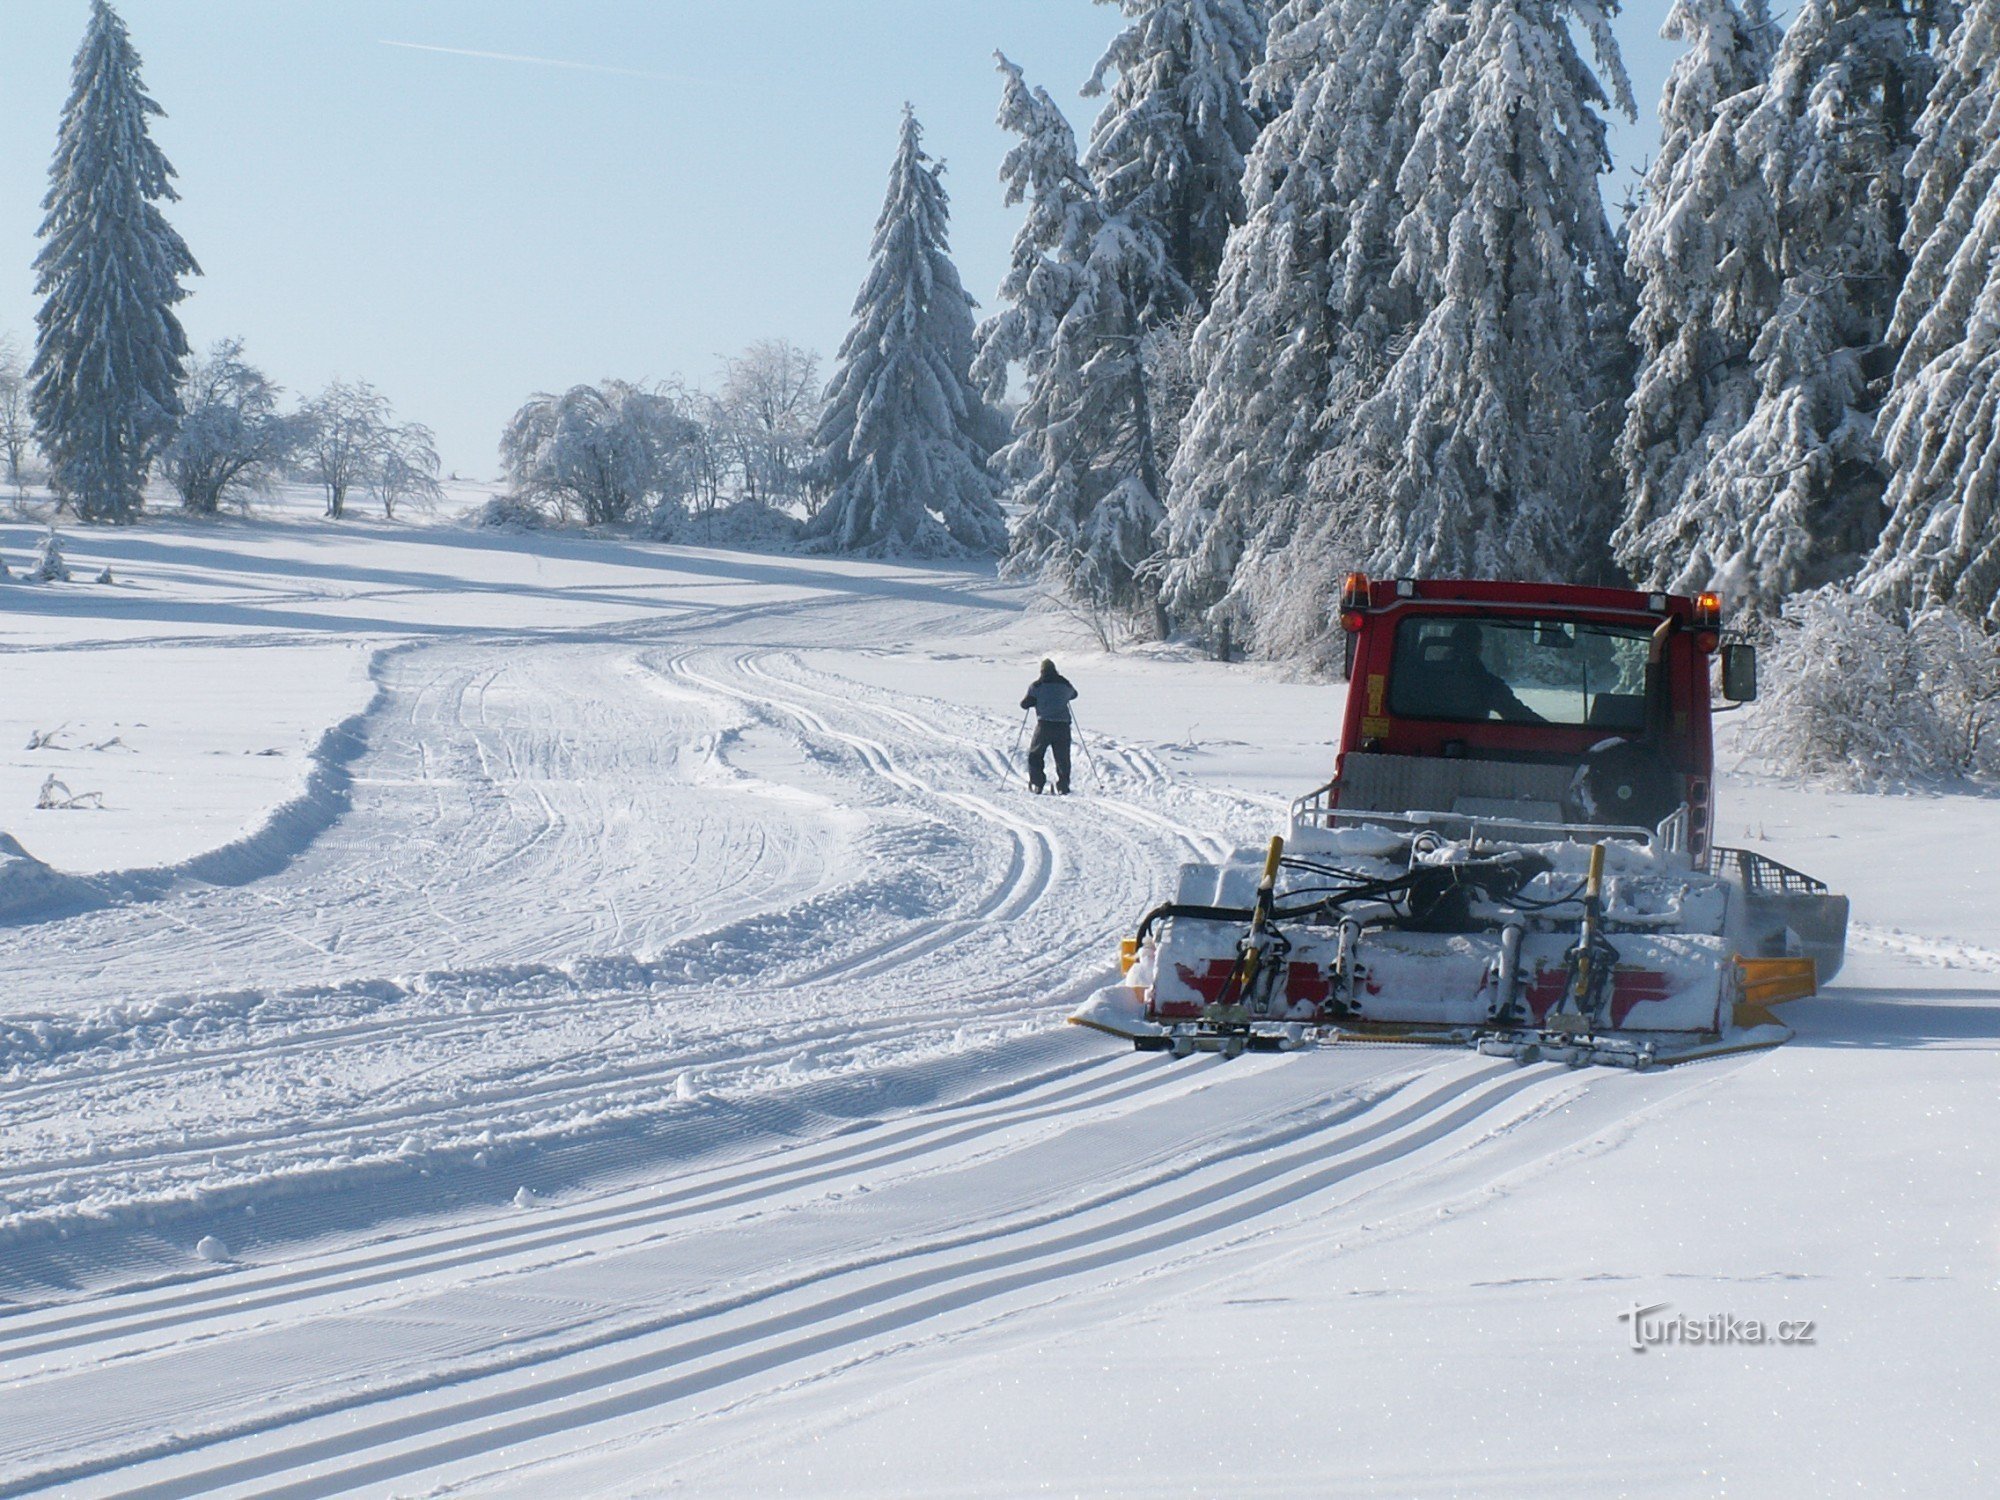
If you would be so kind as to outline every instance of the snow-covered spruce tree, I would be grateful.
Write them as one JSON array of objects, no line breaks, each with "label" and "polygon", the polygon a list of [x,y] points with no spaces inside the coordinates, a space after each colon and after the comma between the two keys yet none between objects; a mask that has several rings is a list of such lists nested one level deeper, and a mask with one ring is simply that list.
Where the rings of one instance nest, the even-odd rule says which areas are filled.
[{"label": "snow-covered spruce tree", "polygon": [[1245,176],[1247,222],[1229,239],[1213,304],[1194,338],[1191,363],[1196,390],[1173,465],[1165,529],[1165,604],[1182,625],[1200,623],[1276,655],[1306,651],[1325,630],[1329,576],[1355,559],[1316,545],[1326,521],[1326,496],[1309,481],[1318,457],[1340,446],[1357,394],[1373,388],[1413,315],[1409,289],[1395,282],[1395,229],[1402,215],[1394,168],[1409,152],[1445,54],[1461,28],[1453,7],[1430,0],[1290,0],[1273,14],[1267,58],[1251,75],[1255,101],[1278,110],[1250,154]]},{"label": "snow-covered spruce tree", "polygon": [[1905,244],[1913,261],[1895,313],[1891,337],[1902,349],[1878,430],[1891,473],[1888,526],[1861,580],[1865,591],[1909,610],[1939,603],[2000,629],[2000,0],[1970,0],[1946,48],[1940,77],[1918,126],[1918,142],[1909,168],[1914,196]]},{"label": "snow-covered spruce tree", "polygon": [[1146,226],[1163,241],[1170,268],[1203,308],[1208,303],[1229,233],[1243,218],[1242,179],[1247,155],[1256,140],[1258,121],[1250,105],[1247,76],[1263,55],[1269,16],[1268,0],[1097,0],[1119,5],[1131,23],[1112,41],[1083,90],[1084,97],[1106,97],[1082,160],[1109,214]]},{"label": "snow-covered spruce tree", "polygon": [[[1739,430],[1716,443],[1700,474],[1631,540],[1627,556],[1649,556],[1646,582],[1681,587],[1718,586],[1736,602],[1772,614],[1791,593],[1849,575],[1875,544],[1882,528],[1885,475],[1873,430],[1892,361],[1885,336],[1906,263],[1900,244],[1907,204],[1904,169],[1932,63],[1904,0],[1805,0],[1774,57],[1771,77],[1749,108],[1725,107],[1714,131],[1730,137],[1710,143],[1739,163],[1749,190],[1766,196],[1762,210],[1742,209],[1744,230],[1728,253],[1759,261],[1769,272],[1737,271],[1740,285],[1767,274],[1773,290],[1749,357],[1757,395]],[[1755,326],[1757,310],[1732,315],[1737,327]]]},{"label": "snow-covered spruce tree", "polygon": [[1413,302],[1414,323],[1375,388],[1365,394],[1346,443],[1319,466],[1333,503],[1323,547],[1383,574],[1587,579],[1602,568],[1616,516],[1610,452],[1626,369],[1626,312],[1621,256],[1600,196],[1599,177],[1610,165],[1600,108],[1610,102],[1570,33],[1572,19],[1584,27],[1621,106],[1630,111],[1629,87],[1610,27],[1612,7],[1568,0],[1468,0],[1464,28],[1450,47],[1398,179],[1400,260],[1393,277]]},{"label": "snow-covered spruce tree", "polygon": [[71,92],[63,110],[39,235],[46,242],[35,260],[38,340],[31,375],[31,404],[40,443],[51,463],[51,486],[86,519],[129,521],[141,506],[145,468],[181,414],[179,387],[189,347],[173,308],[186,294],[179,278],[200,272],[181,237],[166,222],[157,202],[174,200],[173,169],[149,134],[147,117],[164,113],[142,87],[139,59],[123,23],[105,0],[93,0],[87,31],[74,61]]},{"label": "snow-covered spruce tree", "polygon": [[1011,367],[1020,366],[1026,395],[1015,421],[1016,438],[995,456],[995,467],[1015,481],[1019,510],[1006,567],[1016,576],[1040,576],[1080,602],[1127,611],[1146,601],[1138,570],[1153,551],[1162,486],[1144,347],[1149,328],[1186,301],[1188,289],[1170,267],[1165,244],[1146,218],[1110,213],[1077,158],[1074,135],[1046,90],[1028,88],[1017,66],[999,57],[1004,82],[999,124],[1020,137],[1001,165],[1007,203],[1029,206],[1000,293],[1008,306],[979,328],[974,373],[995,400],[1005,393]]},{"label": "snow-covered spruce tree", "polygon": [[1776,302],[1778,280],[1771,255],[1772,202],[1753,166],[1736,151],[1742,118],[1761,101],[1778,34],[1763,0],[1676,0],[1661,33],[1687,45],[1669,76],[1661,101],[1662,143],[1628,227],[1626,268],[1639,306],[1632,336],[1640,361],[1617,452],[1626,487],[1626,511],[1613,540],[1619,563],[1634,577],[1656,586],[1674,585],[1690,549],[1681,524],[1702,505],[1685,501],[1708,482],[1714,452],[1745,425],[1758,393],[1749,355]]},{"label": "snow-covered spruce tree", "polygon": [[964,290],[948,248],[948,201],[941,180],[942,168],[921,149],[921,126],[906,106],[898,153],[873,241],[870,267],[854,306],[854,325],[841,347],[814,445],[828,497],[807,528],[808,543],[817,549],[869,555],[945,555],[998,552],[1006,537],[988,460],[1003,435],[1001,421],[970,385],[974,301]]}]

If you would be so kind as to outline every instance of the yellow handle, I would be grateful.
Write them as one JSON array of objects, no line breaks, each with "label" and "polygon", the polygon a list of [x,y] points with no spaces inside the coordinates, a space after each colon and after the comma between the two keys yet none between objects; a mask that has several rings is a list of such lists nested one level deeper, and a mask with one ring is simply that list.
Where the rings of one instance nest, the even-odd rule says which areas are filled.
[{"label": "yellow handle", "polygon": [[1263,938],[1267,916],[1284,845],[1283,836],[1274,836],[1271,840],[1251,924],[1238,970],[1237,984],[1239,993],[1248,989],[1257,977],[1261,963]]},{"label": "yellow handle", "polygon": [[1590,899],[1595,900],[1601,897],[1605,858],[1605,849],[1602,843],[1592,845],[1586,887],[1586,894]]},{"label": "yellow handle", "polygon": [[1274,886],[1283,851],[1284,841],[1283,836],[1272,836],[1260,884],[1260,891],[1269,891]]}]

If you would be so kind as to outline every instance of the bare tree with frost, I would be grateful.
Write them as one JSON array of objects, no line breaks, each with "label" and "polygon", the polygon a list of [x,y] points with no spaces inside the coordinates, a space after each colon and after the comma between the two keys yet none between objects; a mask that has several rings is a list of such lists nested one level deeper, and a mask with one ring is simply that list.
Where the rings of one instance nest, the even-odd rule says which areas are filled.
[{"label": "bare tree with frost", "polygon": [[4,460],[7,480],[18,488],[22,487],[26,459],[34,441],[33,419],[30,406],[28,381],[19,346],[13,335],[0,336],[0,460]]},{"label": "bare tree with frost", "polygon": [[1970,0],[1944,52],[1941,73],[1921,120],[1909,173],[1914,195],[1905,243],[1913,262],[1894,315],[1890,337],[1902,350],[1877,431],[1891,472],[1888,525],[1862,579],[1866,591],[1909,610],[1940,604],[2000,629],[2000,0]]},{"label": "bare tree with frost", "polygon": [[383,508],[385,518],[394,519],[399,505],[432,506],[444,496],[439,478],[440,464],[433,431],[422,423],[391,424],[384,432],[367,477],[368,490]]},{"label": "bare tree with frost", "polygon": [[1414,316],[1410,290],[1393,277],[1399,256],[1394,237],[1403,212],[1394,170],[1412,147],[1445,55],[1462,28],[1453,8],[1427,0],[1288,0],[1272,16],[1267,57],[1250,78],[1255,101],[1276,111],[1250,154],[1245,175],[1247,221],[1229,240],[1212,306],[1192,340],[1189,374],[1195,389],[1173,465],[1165,529],[1164,597],[1175,619],[1250,640],[1272,655],[1305,651],[1325,630],[1328,575],[1355,560],[1323,542],[1329,497],[1313,482],[1316,461],[1345,441],[1346,423],[1361,394],[1374,388]]},{"label": "bare tree with frost", "polygon": [[502,435],[501,454],[513,492],[525,500],[552,505],[563,519],[575,515],[588,525],[619,524],[636,518],[650,506],[666,502],[680,504],[697,441],[697,427],[669,392],[609,379],[597,386],[581,385],[560,394],[538,393],[519,409]]},{"label": "bare tree with frost", "polygon": [[1611,102],[1571,35],[1572,20],[1586,31],[1618,104],[1630,111],[1629,87],[1610,27],[1611,7],[1558,0],[1470,0],[1396,182],[1402,212],[1392,284],[1410,298],[1412,320],[1375,387],[1364,392],[1345,443],[1320,464],[1333,504],[1325,547],[1382,573],[1580,579],[1597,572],[1616,516],[1609,452],[1625,374],[1627,318],[1621,255],[1603,207],[1598,178],[1611,167],[1600,110]]},{"label": "bare tree with frost", "polygon": [[1188,289],[1172,269],[1166,245],[1146,218],[1111,212],[1077,157],[1073,132],[1046,90],[1027,86],[1018,67],[1000,56],[1004,84],[999,123],[1020,138],[1001,165],[1008,204],[1029,206],[1000,293],[1007,306],[980,328],[974,372],[996,400],[1005,393],[1012,367],[1022,372],[1026,394],[1015,421],[1016,438],[995,456],[995,466],[1016,482],[1017,516],[1007,566],[1016,575],[1043,577],[1069,597],[1120,610],[1137,608],[1146,594],[1139,570],[1154,551],[1162,485],[1146,351],[1150,331],[1188,298]]},{"label": "bare tree with frost", "polygon": [[712,434],[740,474],[744,498],[782,504],[805,497],[811,462],[811,445],[821,386],[819,356],[784,339],[759,340],[726,364],[721,390],[712,402]]},{"label": "bare tree with frost", "polygon": [[1736,314],[1737,325],[1757,330],[1748,356],[1756,396],[1737,431],[1716,442],[1700,473],[1628,539],[1628,556],[1650,555],[1649,581],[1684,587],[1717,586],[1739,603],[1772,614],[1788,595],[1851,574],[1881,533],[1886,478],[1874,426],[1892,362],[1886,332],[1906,263],[1900,244],[1908,202],[1904,179],[1915,119],[1932,68],[1918,26],[1900,0],[1805,0],[1775,55],[1770,79],[1748,108],[1725,107],[1711,136],[1721,172],[1739,173],[1727,196],[1744,229],[1730,251],[1744,260],[1732,273],[1745,288],[1768,285],[1769,311]]},{"label": "bare tree with frost", "polygon": [[958,555],[998,552],[1006,536],[988,459],[1002,437],[999,420],[972,386],[973,306],[948,252],[948,200],[941,181],[942,168],[921,149],[921,127],[907,106],[887,197],[876,227],[869,269],[854,306],[854,325],[842,345],[814,445],[829,497],[807,528],[808,543],[821,550],[870,555]]},{"label": "bare tree with frost", "polygon": [[303,426],[299,460],[302,472],[325,490],[327,518],[343,518],[349,491],[367,486],[386,433],[392,423],[392,410],[387,398],[368,383],[334,381],[304,406],[300,413]]},{"label": "bare tree with frost", "polygon": [[196,514],[217,514],[226,498],[263,488],[292,461],[305,428],[301,420],[277,411],[282,390],[244,358],[241,339],[222,340],[192,361],[182,387],[183,417],[159,457],[160,470],[180,496],[183,509]]},{"label": "bare tree with frost", "polygon": [[1632,332],[1640,361],[1617,452],[1626,488],[1626,512],[1613,540],[1619,563],[1637,580],[1654,587],[1691,586],[1681,575],[1692,548],[1685,528],[1705,508],[1699,495],[1714,479],[1715,452],[1743,428],[1758,397],[1751,352],[1777,301],[1778,279],[1769,249],[1774,228],[1770,197],[1753,164],[1738,154],[1741,122],[1761,101],[1778,35],[1764,0],[1676,0],[1661,33],[1687,45],[1669,76],[1661,101],[1662,143],[1628,227],[1626,267],[1639,304]]},{"label": "bare tree with frost", "polygon": [[1230,230],[1243,219],[1242,177],[1259,126],[1250,104],[1247,76],[1262,57],[1269,18],[1267,0],[1097,0],[1119,6],[1130,22],[1107,48],[1082,92],[1086,98],[1106,97],[1082,159],[1108,214],[1146,225],[1163,241],[1169,266],[1200,307],[1210,298]]},{"label": "bare tree with frost", "polygon": [[158,205],[175,199],[173,169],[149,133],[148,117],[164,113],[140,81],[140,59],[121,20],[104,0],[92,0],[90,20],[73,64],[71,92],[64,107],[39,234],[45,243],[35,261],[38,341],[30,372],[32,413],[57,494],[87,520],[130,521],[141,507],[145,470],[181,414],[178,389],[189,349],[174,308],[187,294],[180,278],[200,272],[183,240],[166,221]]}]

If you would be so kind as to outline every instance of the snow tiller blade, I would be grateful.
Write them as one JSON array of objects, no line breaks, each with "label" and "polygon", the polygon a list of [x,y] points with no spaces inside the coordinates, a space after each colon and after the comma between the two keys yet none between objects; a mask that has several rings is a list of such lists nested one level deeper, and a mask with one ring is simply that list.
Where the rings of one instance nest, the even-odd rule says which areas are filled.
[{"label": "snow tiller blade", "polygon": [[1491,1055],[1637,1069],[1777,1044],[1790,1036],[1766,1007],[1815,992],[1811,958],[1742,960],[1732,925],[1741,903],[1732,885],[1640,840],[1577,840],[1554,828],[1547,843],[1452,838],[1399,820],[1352,819],[1273,840],[1261,859],[1184,867],[1176,899],[1149,912],[1121,953],[1124,980],[1093,995],[1070,1019],[1172,1055],[1283,1050],[1331,1040],[1469,1045]]}]

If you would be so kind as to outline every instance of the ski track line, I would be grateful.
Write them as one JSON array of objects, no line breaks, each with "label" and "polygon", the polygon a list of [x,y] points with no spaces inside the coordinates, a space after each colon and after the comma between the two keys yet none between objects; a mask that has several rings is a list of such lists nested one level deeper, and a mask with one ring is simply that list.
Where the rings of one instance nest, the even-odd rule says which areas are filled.
[{"label": "ski track line", "polygon": [[[1251,1221],[1486,1124],[1487,1117],[1527,1090],[1575,1076],[1553,1063],[1521,1068],[1508,1062],[1360,1101],[1355,1109],[1230,1146],[1021,1224],[974,1227],[955,1235],[892,1248],[849,1265],[824,1268],[707,1308],[695,1308],[521,1358],[499,1369],[434,1376],[207,1434],[194,1434],[0,1484],[0,1497],[179,1457],[306,1423],[337,1427],[200,1469],[105,1490],[128,1500],[205,1496],[242,1485],[259,1495],[300,1500],[378,1484],[505,1447],[647,1410],[1060,1279],[1129,1262]],[[364,1409],[414,1397],[420,1410],[368,1420]],[[665,1345],[598,1362],[604,1349],[660,1338]],[[692,1325],[746,1314],[753,1319],[689,1335]],[[342,1467],[269,1486],[289,1474],[335,1462]],[[592,1355],[583,1368],[558,1374],[549,1365]],[[797,1307],[766,1311],[764,1304],[798,1296]],[[483,1392],[465,1388],[489,1379],[509,1388]],[[1159,1202],[1136,1206],[1131,1199],[1164,1192]]]},{"label": "ski track line", "polygon": [[[724,1209],[748,1206],[869,1167],[891,1166],[935,1156],[953,1145],[1056,1117],[1079,1117],[1200,1075],[1190,1070],[1126,1065],[1101,1078],[1033,1080],[1018,1099],[979,1106],[954,1106],[775,1150],[733,1168],[711,1168],[694,1176],[712,1179],[538,1215],[530,1222],[493,1224],[392,1247],[331,1256],[294,1269],[246,1270],[205,1278],[193,1286],[123,1295],[48,1314],[22,1310],[0,1320],[0,1385],[18,1380],[6,1364],[164,1329],[179,1330],[202,1320],[334,1295],[441,1271],[507,1261],[541,1248],[581,1249],[591,1242]],[[1121,1059],[1113,1053],[1064,1070],[1095,1073]]]},{"label": "ski track line", "polygon": [[782,698],[761,697],[750,689],[732,687],[678,660],[670,664],[676,675],[749,705],[772,708],[796,718],[810,732],[850,747],[876,775],[918,798],[943,801],[1005,830],[1013,844],[1009,867],[999,882],[969,913],[928,923],[929,930],[907,935],[884,945],[880,963],[872,959],[862,967],[842,967],[841,976],[848,979],[869,977],[890,960],[902,961],[944,946],[966,929],[995,921],[1016,921],[1048,894],[1062,868],[1051,830],[1012,816],[985,799],[943,790],[902,769],[889,749],[873,739],[839,730],[814,711]]},{"label": "ski track line", "polygon": [[[386,655],[377,686],[389,701],[366,725],[366,757],[348,783],[369,793],[362,823],[344,817],[335,838],[301,851],[302,868],[253,893],[182,883],[169,909],[155,902],[144,922],[181,931],[193,941],[193,970],[211,969],[221,989],[253,962],[282,972],[300,967],[278,949],[317,935],[336,914],[364,944],[334,960],[334,943],[304,943],[323,959],[327,981],[395,972],[409,950],[384,940],[414,905],[432,912],[430,945],[456,967],[489,965],[560,950],[625,947],[623,907],[614,915],[594,893],[615,888],[634,860],[658,857],[657,818],[637,818],[590,787],[604,775],[662,789],[643,803],[707,805],[699,792],[650,766],[685,738],[671,714],[647,713],[610,676],[620,654],[579,647],[531,657],[510,669],[495,669],[480,648],[449,646]],[[787,832],[779,844],[739,806],[720,819],[695,816],[687,833],[696,858],[731,878],[681,880],[643,910],[648,950],[697,935],[737,910],[786,910],[838,885],[837,864],[821,841]],[[114,967],[99,966],[98,984],[130,995],[154,993],[161,980],[188,980],[188,964],[170,974],[151,956],[157,948],[106,922],[49,929],[49,940],[100,947]],[[582,901],[521,902],[536,915],[529,922],[497,922],[491,894],[574,888]],[[0,927],[0,949],[43,969],[25,929]],[[369,838],[384,817],[397,820],[393,838]],[[71,990],[49,986],[49,1002],[67,1001]],[[589,732],[581,742],[565,727],[574,718]]]},{"label": "ski track line", "polygon": [[[489,1086],[455,1085],[444,1108],[436,1097],[424,1096],[391,1106],[352,1111],[317,1129],[294,1125],[280,1144],[285,1151],[321,1157],[329,1146],[351,1152],[365,1135],[399,1138],[413,1121],[439,1131],[492,1128],[498,1105],[519,1104],[543,1114],[586,1102],[603,1121],[616,1122],[613,1106],[626,1098],[606,1091],[623,1085],[642,1102],[661,1099],[657,1084],[693,1069],[725,1068],[746,1074],[797,1056],[811,1041],[879,1047],[932,1034],[940,1022],[962,1027],[969,1017],[953,1010],[915,1021],[903,1016],[885,1017],[870,1023],[828,1024],[816,1034],[789,1033],[758,1052],[746,1052],[741,1044],[717,1044],[710,1052],[649,1055],[630,1063],[569,1072],[558,1083],[546,1081],[557,1064],[541,1063],[530,1068],[537,1081],[523,1089],[515,1076]],[[138,1140],[67,1158],[41,1157],[32,1169],[0,1173],[0,1188],[16,1195],[39,1189],[45,1196],[73,1176],[93,1174],[121,1162],[138,1162],[163,1173],[186,1163],[212,1170],[241,1162],[261,1162],[274,1146],[262,1121],[235,1132],[174,1139],[173,1149],[160,1150],[158,1140]],[[382,1083],[362,1098],[377,1096],[414,1079],[412,1075]],[[491,1017],[480,1031],[493,1030]]]},{"label": "ski track line", "polygon": [[[1135,824],[1148,831],[1163,834],[1196,855],[1211,861],[1222,858],[1231,846],[1226,841],[1198,833],[1164,815],[1122,800],[1090,804],[1081,803]],[[878,701],[869,701],[865,710],[900,726],[915,736],[949,740],[976,755],[991,770],[1003,777],[1012,776],[1011,763],[984,740],[947,731],[938,724]],[[774,653],[807,671],[790,651],[740,657],[737,664],[744,673],[775,689],[781,685],[850,706],[861,706],[857,697],[865,692],[870,699],[880,698],[880,693],[846,679],[832,679],[843,684],[839,691],[774,676],[765,664]],[[1166,782],[1166,775],[1148,755],[1153,782]],[[984,805],[992,814],[999,811],[988,802]],[[941,711],[949,705],[938,704]]]},{"label": "ski track line", "polygon": [[[252,1122],[238,1131],[176,1136],[167,1150],[157,1138],[138,1139],[75,1156],[38,1158],[31,1169],[0,1172],[0,1186],[17,1195],[32,1187],[51,1192],[70,1177],[91,1175],[120,1162],[141,1162],[164,1174],[184,1165],[209,1172],[222,1165],[250,1162],[268,1166],[267,1154],[277,1149],[294,1156],[317,1145],[334,1144],[350,1154],[371,1136],[398,1138],[413,1121],[436,1129],[515,1126],[575,1103],[586,1103],[607,1122],[618,1119],[614,1105],[658,1103],[657,1082],[697,1069],[751,1075],[817,1046],[839,1046],[858,1051],[933,1037],[940,1028],[961,1029],[970,1021],[1006,1019],[974,1013],[972,1006],[1016,998],[1024,982],[1067,972],[1068,961],[1060,959],[957,994],[957,1004],[855,1019],[841,1012],[838,992],[823,996],[830,1010],[811,1023],[747,1048],[740,1035],[669,1053],[646,1047],[634,1060],[579,1068],[560,1061],[537,1064],[528,1087],[514,1072],[487,1084],[461,1082],[450,1091],[449,1100],[424,1097],[374,1109],[353,1109],[317,1129],[293,1128],[275,1149],[263,1122]],[[578,998],[573,989],[548,1002],[515,1009],[497,1006],[438,1021],[434,1028],[447,1034],[470,1029],[488,1035],[525,1017],[573,1015]],[[880,944],[776,990],[755,992],[802,1002],[877,966]],[[598,1007],[618,1005],[631,1012],[611,1033],[655,1017],[658,1001],[716,992],[705,985],[664,996],[592,997]],[[169,1079],[192,1072],[190,1060],[165,1059],[144,1066]],[[320,1039],[293,1033],[278,1051],[308,1054],[320,1048]],[[227,1071],[242,1057],[225,1046],[206,1051],[201,1059]],[[111,1069],[106,1081],[121,1091],[131,1088],[136,1070]],[[417,1077],[405,1074],[360,1096],[365,1101]],[[393,1020],[372,1024],[371,1033],[394,1037],[398,1029]]]}]

